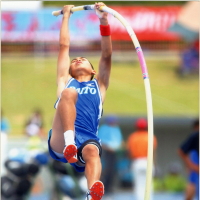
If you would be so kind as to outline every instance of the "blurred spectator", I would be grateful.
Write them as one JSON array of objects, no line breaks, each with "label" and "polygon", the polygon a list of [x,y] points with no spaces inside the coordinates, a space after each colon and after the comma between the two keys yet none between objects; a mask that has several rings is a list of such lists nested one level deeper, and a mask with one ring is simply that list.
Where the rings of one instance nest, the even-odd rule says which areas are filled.
[{"label": "blurred spectator", "polygon": [[[36,110],[35,108],[32,114],[28,119],[25,125],[25,132],[28,137],[29,135],[29,137],[26,144],[27,151],[28,149],[30,159],[37,159],[38,154],[39,155],[44,155],[44,159],[46,157],[45,152],[47,151],[47,147],[46,143],[45,146],[42,141],[43,136],[44,138],[43,121],[43,117],[42,112],[38,107]],[[43,159],[43,157],[42,156],[39,158]],[[45,162],[47,162],[46,160]]]},{"label": "blurred spectator", "polygon": [[[188,182],[186,189],[185,199],[188,200],[193,200],[195,196],[196,191],[196,187],[200,186],[199,185],[199,174],[197,172],[193,171],[190,171],[189,169]],[[192,151],[189,155],[190,158],[192,162],[198,165],[199,163],[199,157],[197,152],[196,151]]]},{"label": "blurred spectator", "polygon": [[[132,169],[134,180],[134,189],[136,197],[136,200],[143,200],[144,198],[145,191],[147,163],[148,143],[148,138],[147,123],[146,119],[141,118],[136,121],[135,125],[136,131],[132,133],[129,137],[127,141],[127,147],[129,154],[130,157],[132,161]],[[155,151],[157,147],[157,140],[155,136],[154,137],[154,159],[155,157]]]},{"label": "blurred spectator", "polygon": [[181,167],[179,163],[171,163],[169,167],[168,173],[164,178],[163,183],[164,181],[164,187],[167,192],[174,192],[172,193],[183,192],[184,190],[186,185],[186,181],[184,177],[182,176],[180,172],[181,172]]},{"label": "blurred spectator", "polygon": [[181,59],[180,74],[183,76],[185,76],[189,74],[199,74],[199,39],[191,44],[189,44],[187,49],[181,54]]},{"label": "blurred spectator", "polygon": [[[182,159],[188,168],[189,172],[188,183],[186,189],[186,194],[185,199],[188,200],[192,200],[194,197],[195,195],[198,199],[199,197],[199,153],[199,119],[196,119],[193,123],[193,131],[191,135],[182,143],[179,149],[179,154]],[[196,196],[195,194],[196,192]]]},{"label": "blurred spectator", "polygon": [[1,133],[3,133],[8,134],[10,130],[10,126],[9,122],[7,118],[5,118],[3,111],[2,109],[1,112]]},{"label": "blurred spectator", "polygon": [[36,109],[32,112],[34,113],[30,116],[25,125],[25,134],[28,136],[37,136],[42,137],[44,136],[43,125],[43,118],[42,113],[40,109]]},{"label": "blurred spectator", "polygon": [[5,118],[2,108],[1,111],[1,175],[5,173],[5,170],[4,163],[6,159],[7,155],[7,134],[9,133],[10,129],[10,125],[8,120],[9,119]]},{"label": "blurred spectator", "polygon": [[101,140],[103,152],[102,153],[102,161],[103,165],[102,180],[106,189],[104,194],[108,193],[107,194],[111,193],[113,188],[112,188],[114,181],[115,176],[116,178],[116,171],[117,153],[116,155],[117,150],[119,150],[122,144],[123,140],[121,130],[118,124],[118,119],[116,116],[112,115],[105,118],[105,124],[101,125],[98,132],[98,135]]},{"label": "blurred spectator", "polygon": [[119,182],[119,187],[123,189],[128,188],[130,188],[132,185],[132,181],[133,177],[131,169],[131,161],[128,156],[127,153],[127,152],[125,149],[121,151],[118,154],[117,171],[118,172],[117,174]]}]

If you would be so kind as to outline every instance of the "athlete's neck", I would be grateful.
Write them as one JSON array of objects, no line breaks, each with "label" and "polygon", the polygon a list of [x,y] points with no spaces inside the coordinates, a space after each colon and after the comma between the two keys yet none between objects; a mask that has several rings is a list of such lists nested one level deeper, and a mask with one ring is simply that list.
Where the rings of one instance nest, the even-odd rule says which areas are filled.
[{"label": "athlete's neck", "polygon": [[76,76],[78,77],[74,77],[77,81],[82,82],[86,82],[91,80],[91,76]]}]

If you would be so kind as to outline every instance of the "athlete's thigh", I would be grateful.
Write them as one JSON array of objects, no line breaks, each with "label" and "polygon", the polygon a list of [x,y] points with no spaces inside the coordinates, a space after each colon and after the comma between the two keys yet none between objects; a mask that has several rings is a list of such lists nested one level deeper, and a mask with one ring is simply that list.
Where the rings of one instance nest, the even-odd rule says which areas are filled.
[{"label": "athlete's thigh", "polygon": [[59,153],[62,153],[64,148],[65,143],[64,140],[64,134],[63,130],[64,132],[61,122],[60,117],[58,113],[58,110],[56,110],[56,111],[53,122],[52,129],[52,133],[50,143],[50,145],[52,149],[53,150]]}]

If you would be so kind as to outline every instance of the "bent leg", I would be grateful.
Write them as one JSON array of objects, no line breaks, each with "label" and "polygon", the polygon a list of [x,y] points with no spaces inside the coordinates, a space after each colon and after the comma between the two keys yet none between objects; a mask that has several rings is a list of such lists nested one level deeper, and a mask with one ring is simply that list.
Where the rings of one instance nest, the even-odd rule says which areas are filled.
[{"label": "bent leg", "polygon": [[96,146],[92,144],[89,144],[85,146],[82,151],[83,158],[86,164],[85,165],[85,175],[87,180],[88,186],[89,189],[93,184],[94,182],[99,180],[101,175],[101,172],[102,168],[100,159],[99,152]]},{"label": "bent leg", "polygon": [[76,117],[76,109],[75,104],[76,106],[77,97],[78,95],[76,90],[72,88],[68,88],[64,90],[63,90],[61,98],[57,108],[59,113],[60,118],[64,132],[68,130],[74,130],[74,124]]},{"label": "bent leg", "polygon": [[63,90],[62,95],[55,114],[52,127],[52,134],[50,144],[52,149],[57,152],[62,154],[65,143],[64,136],[64,132],[68,130],[74,130],[74,124],[76,116],[76,110],[75,106],[77,99],[77,94],[76,90],[71,88],[66,88],[68,89]]}]

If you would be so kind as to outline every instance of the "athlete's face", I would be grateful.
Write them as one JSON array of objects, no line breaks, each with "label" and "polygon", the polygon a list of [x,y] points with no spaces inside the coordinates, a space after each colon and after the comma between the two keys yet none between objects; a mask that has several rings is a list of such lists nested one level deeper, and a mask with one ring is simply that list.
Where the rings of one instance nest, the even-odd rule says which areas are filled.
[{"label": "athlete's face", "polygon": [[93,68],[91,64],[86,58],[82,57],[77,57],[73,59],[72,60],[70,66],[70,74],[73,76],[75,76],[76,72],[80,71],[80,70],[84,72],[86,72],[92,75],[96,74],[96,73]]}]

